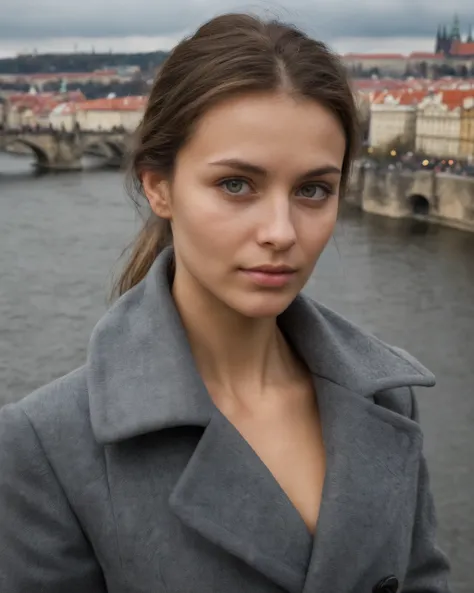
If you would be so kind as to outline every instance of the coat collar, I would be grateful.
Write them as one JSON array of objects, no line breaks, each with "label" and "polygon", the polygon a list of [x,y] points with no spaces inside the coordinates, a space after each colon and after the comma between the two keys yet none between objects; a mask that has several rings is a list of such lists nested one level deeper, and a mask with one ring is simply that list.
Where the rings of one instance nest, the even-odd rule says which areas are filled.
[{"label": "coat collar", "polygon": [[[100,320],[92,333],[86,366],[92,426],[97,440],[103,443],[111,443],[161,429],[187,425],[208,426],[215,409],[195,365],[185,332],[170,292],[169,268],[172,257],[172,248],[167,248],[157,258],[144,280],[121,297]],[[380,391],[397,387],[434,385],[435,377],[415,359],[402,350],[392,347],[363,331],[339,315],[300,294],[279,318],[280,327],[313,374],[363,397],[371,396]]]}]

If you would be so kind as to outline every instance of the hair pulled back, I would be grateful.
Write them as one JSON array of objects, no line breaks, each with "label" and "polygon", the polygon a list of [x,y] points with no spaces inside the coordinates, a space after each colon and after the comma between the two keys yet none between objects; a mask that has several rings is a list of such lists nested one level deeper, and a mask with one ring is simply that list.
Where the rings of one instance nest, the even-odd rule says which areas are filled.
[{"label": "hair pulled back", "polygon": [[[359,144],[358,115],[351,87],[344,66],[325,44],[310,38],[295,27],[275,21],[267,21],[245,14],[228,14],[214,18],[200,27],[195,34],[181,41],[173,50],[159,71],[153,85],[144,115],[135,135],[129,162],[128,181],[129,192],[137,205],[145,198],[141,181],[142,171],[151,170],[172,176],[177,154],[190,137],[197,122],[210,107],[223,100],[242,93],[282,91],[317,101],[335,114],[341,123],[346,137],[346,150],[342,169],[341,196],[346,189],[350,167]],[[131,249],[128,261],[114,288],[114,295],[120,296],[143,279],[160,251],[173,240],[169,221],[158,218],[148,207],[146,220]]]}]

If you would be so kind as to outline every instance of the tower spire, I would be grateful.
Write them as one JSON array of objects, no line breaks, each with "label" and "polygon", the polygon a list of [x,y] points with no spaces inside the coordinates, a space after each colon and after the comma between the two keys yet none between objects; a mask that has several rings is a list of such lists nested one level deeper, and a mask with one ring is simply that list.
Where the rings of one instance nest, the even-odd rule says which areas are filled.
[{"label": "tower spire", "polygon": [[435,45],[435,52],[436,54],[440,52],[441,46],[441,25],[438,25],[438,28],[436,36]]},{"label": "tower spire", "polygon": [[460,23],[459,18],[457,14],[455,14],[451,33],[451,40],[455,40],[460,41],[461,39],[460,27]]}]

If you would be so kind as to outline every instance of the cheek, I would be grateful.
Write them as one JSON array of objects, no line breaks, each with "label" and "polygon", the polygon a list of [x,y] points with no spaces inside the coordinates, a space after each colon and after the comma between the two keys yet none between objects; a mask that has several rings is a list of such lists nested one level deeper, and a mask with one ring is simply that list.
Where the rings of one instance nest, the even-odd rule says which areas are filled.
[{"label": "cheek", "polygon": [[233,241],[242,240],[251,231],[251,223],[254,217],[249,209],[245,209],[220,196],[218,191],[212,187],[195,184],[193,190],[189,191],[190,184],[185,185],[188,189],[183,191],[176,187],[173,197],[172,217],[174,222],[174,228],[175,236],[189,237],[190,241],[202,243],[207,250],[215,250],[230,245]]},{"label": "cheek", "polygon": [[298,216],[298,226],[297,230],[298,242],[304,252],[313,257],[317,257],[323,250],[333,234],[337,220],[338,206],[338,200],[332,199],[324,208],[310,212],[300,212]]},{"label": "cheek", "polygon": [[175,241],[192,249],[213,254],[219,253],[228,244],[236,225],[227,205],[224,200],[219,200],[219,197],[212,188],[195,186],[193,190],[188,189],[193,186],[188,183],[184,192],[177,187],[174,192],[172,210],[173,230]]}]

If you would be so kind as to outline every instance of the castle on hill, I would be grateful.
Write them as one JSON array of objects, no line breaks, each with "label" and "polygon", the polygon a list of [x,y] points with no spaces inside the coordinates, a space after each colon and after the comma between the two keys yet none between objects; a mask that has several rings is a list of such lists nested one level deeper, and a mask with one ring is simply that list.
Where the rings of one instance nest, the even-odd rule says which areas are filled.
[{"label": "castle on hill", "polygon": [[457,57],[464,58],[474,56],[474,42],[472,26],[470,24],[468,33],[464,41],[461,34],[461,28],[459,19],[457,15],[455,15],[452,25],[449,30],[447,26],[439,26],[435,42],[435,54],[443,54],[448,57]]}]

